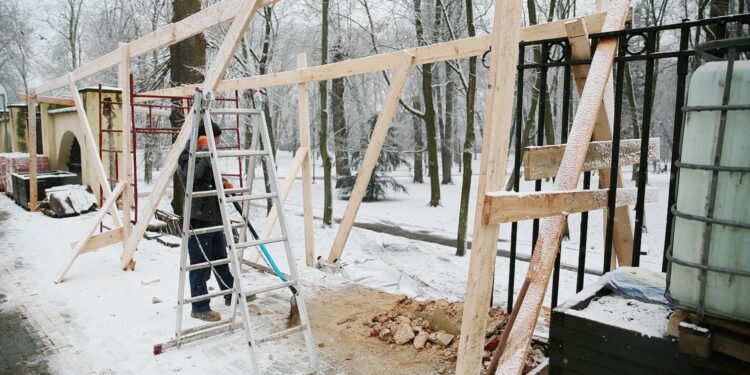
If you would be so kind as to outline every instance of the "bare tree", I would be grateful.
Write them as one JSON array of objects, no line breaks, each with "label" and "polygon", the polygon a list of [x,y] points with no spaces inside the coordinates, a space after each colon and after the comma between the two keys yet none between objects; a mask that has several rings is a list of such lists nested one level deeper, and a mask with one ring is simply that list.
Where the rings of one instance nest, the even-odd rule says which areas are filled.
[{"label": "bare tree", "polygon": [[[320,100],[320,112],[319,141],[320,153],[323,164],[324,178],[324,203],[323,224],[330,226],[332,223],[332,191],[331,160],[328,151],[328,112],[327,81],[323,80],[319,82]],[[329,0],[322,0],[321,47],[321,65],[328,64],[328,45],[329,23]]]},{"label": "bare tree", "polygon": [[58,3],[62,9],[59,13],[47,18],[47,23],[50,27],[56,33],[62,38],[69,57],[69,66],[70,70],[74,70],[80,66],[82,61],[81,50],[81,44],[82,26],[80,22],[83,9],[83,0],[59,0]]},{"label": "bare tree", "polygon": [[15,97],[17,93],[24,92],[28,86],[29,75],[31,70],[32,52],[31,48],[34,37],[34,30],[26,20],[30,17],[29,12],[22,8],[18,0],[7,0],[0,3],[0,82],[9,98]]}]

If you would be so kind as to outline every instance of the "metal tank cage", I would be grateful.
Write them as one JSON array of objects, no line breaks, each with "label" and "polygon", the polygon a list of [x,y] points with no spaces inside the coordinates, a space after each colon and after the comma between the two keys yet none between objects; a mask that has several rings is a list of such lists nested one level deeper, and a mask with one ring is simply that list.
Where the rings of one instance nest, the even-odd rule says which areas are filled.
[{"label": "metal tank cage", "polygon": [[[679,301],[679,305],[696,310],[701,317],[705,315],[706,309],[705,302],[708,271],[742,277],[750,277],[750,272],[716,266],[708,264],[711,242],[712,225],[720,225],[750,230],[750,223],[714,218],[714,212],[719,173],[750,173],[750,167],[727,166],[721,165],[721,161],[728,111],[750,111],[750,104],[730,105],[729,102],[735,61],[746,58],[750,50],[750,37],[740,37],[711,41],[700,44],[695,49],[699,64],[705,61],[726,61],[727,65],[725,77],[725,84],[721,105],[707,106],[686,106],[682,107],[683,112],[714,111],[721,111],[718,133],[717,145],[713,164],[702,164],[684,163],[679,160],[675,161],[674,165],[677,170],[686,169],[712,171],[707,212],[706,216],[689,214],[679,211],[676,202],[668,209],[674,216],[687,220],[702,222],[706,224],[706,232],[702,246],[701,263],[696,263],[673,257],[673,239],[665,255],[668,261],[666,297],[673,302],[678,302],[670,296],[669,288],[672,264],[700,270],[700,292],[697,306]],[[731,319],[735,318],[716,311],[708,311],[713,315]],[[674,237],[675,226],[671,226],[670,239]],[[679,189],[679,177],[674,182]],[[683,147],[681,139],[679,147]]]}]

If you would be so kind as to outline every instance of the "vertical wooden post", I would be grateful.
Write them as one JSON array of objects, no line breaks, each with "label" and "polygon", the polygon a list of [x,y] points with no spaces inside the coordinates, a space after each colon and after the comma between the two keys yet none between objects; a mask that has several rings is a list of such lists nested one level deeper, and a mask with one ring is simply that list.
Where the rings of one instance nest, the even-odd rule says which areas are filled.
[{"label": "vertical wooden post", "polygon": [[[86,114],[84,106],[73,76],[71,72],[69,75],[69,86],[73,99],[75,103],[80,126],[84,135],[84,143],[88,146],[89,160],[93,162],[96,173],[104,195],[106,200],[111,199],[112,190],[101,160],[99,156],[99,149],[92,132],[91,127]],[[111,205],[110,208],[112,219],[116,227],[122,226],[122,223],[116,205]]]},{"label": "vertical wooden post", "polygon": [[456,371],[457,374],[478,374],[481,366],[487,316],[490,305],[490,298],[493,288],[493,280],[499,231],[499,224],[483,225],[481,219],[486,191],[501,190],[507,169],[508,149],[513,110],[513,103],[521,17],[521,2],[517,0],[500,0],[495,2],[494,24],[491,47],[491,63],[489,75],[489,88],[486,105],[483,141],[471,254],[467,283],[467,289],[462,322]]},{"label": "vertical wooden post", "polygon": [[402,60],[395,69],[381,112],[377,119],[373,132],[362,163],[357,173],[357,177],[338,231],[327,260],[328,264],[333,264],[340,258],[354,222],[359,207],[363,199],[378,158],[388,133],[393,116],[398,106],[401,93],[415,57],[404,53]]},{"label": "vertical wooden post", "polygon": [[[297,87],[298,99],[298,115],[300,147],[306,149],[305,155],[302,162],[302,181],[303,201],[306,265],[310,267],[314,266],[315,258],[313,223],[312,200],[312,171],[310,153],[310,138],[309,97],[307,89],[307,84],[304,82],[299,82]],[[298,71],[307,67],[306,54],[302,53],[297,55],[297,65]]]},{"label": "vertical wooden post", "polygon": [[[188,115],[170,150],[159,177],[155,183],[148,201],[148,206],[140,210],[140,217],[127,240],[121,258],[121,265],[124,269],[130,264],[139,242],[146,230],[150,220],[153,216],[166,189],[171,181],[177,167],[178,157],[187,143],[191,132],[192,118],[194,114],[192,110]],[[258,0],[242,0],[236,10],[236,15],[208,71],[205,80],[201,86],[204,93],[213,92],[223,78],[225,71],[256,11],[262,3]]]},{"label": "vertical wooden post", "polygon": [[[567,215],[563,213],[553,217],[549,217],[541,219],[540,234],[536,244],[524,283],[529,285],[522,303],[516,303],[514,312],[517,316],[514,324],[510,327],[507,343],[500,359],[500,372],[504,374],[521,374],[533,332],[549,281],[558,251],[564,224]],[[590,75],[584,87],[574,119],[567,145],[554,184],[554,190],[574,190],[577,186],[587,151],[595,126],[618,47],[618,37],[611,37],[599,41],[591,63]],[[621,30],[625,23],[630,0],[615,0],[612,5],[603,25],[602,32]]]},{"label": "vertical wooden post", "polygon": [[122,59],[119,67],[118,76],[118,84],[121,89],[121,148],[122,149],[119,177],[125,184],[122,195],[123,225],[123,238],[127,238],[130,233],[132,225],[131,220],[131,207],[134,201],[133,192],[133,185],[132,158],[131,153],[132,141],[131,126],[132,122],[130,82],[130,56],[128,43],[120,43],[121,57]]},{"label": "vertical wooden post", "polygon": [[[630,266],[632,262],[633,240],[633,229],[631,225],[629,206],[622,206],[615,209],[615,219],[613,231],[613,246],[616,256],[611,259],[616,259],[620,266]],[[606,83],[604,95],[597,117],[592,139],[594,141],[611,141],[613,136],[614,100],[612,77]],[[585,21],[581,19],[576,19],[565,24],[571,48],[571,56],[573,60],[580,61],[591,59],[591,47]],[[574,65],[572,69],[578,92],[581,96],[591,65]],[[610,169],[599,170],[599,187],[605,189],[610,186]],[[607,216],[606,207],[603,211],[603,230],[606,234]],[[622,174],[618,171],[617,188],[623,187]]]},{"label": "vertical wooden post", "polygon": [[29,173],[30,177],[29,200],[28,205],[29,211],[36,211],[38,207],[37,188],[37,160],[36,123],[36,91],[32,88],[28,88],[27,105],[27,117],[28,121],[27,130],[27,141],[29,157]]}]

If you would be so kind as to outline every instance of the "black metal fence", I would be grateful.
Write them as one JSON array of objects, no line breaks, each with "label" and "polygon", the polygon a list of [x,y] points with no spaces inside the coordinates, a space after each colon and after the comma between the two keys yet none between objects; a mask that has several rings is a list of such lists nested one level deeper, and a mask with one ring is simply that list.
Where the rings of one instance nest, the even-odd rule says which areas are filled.
[{"label": "black metal fence", "polygon": [[[646,186],[648,175],[648,140],[658,130],[663,138],[672,138],[670,143],[662,141],[663,156],[668,156],[670,178],[668,195],[662,271],[667,269],[666,249],[670,246],[673,216],[669,208],[674,205],[676,198],[676,162],[680,159],[680,143],[688,76],[696,66],[694,59],[696,53],[695,46],[705,41],[750,35],[750,14],[745,14],[694,21],[685,20],[677,24],[638,28],[606,33],[591,34],[592,56],[600,39],[616,37],[620,42],[612,78],[614,85],[614,115],[612,121],[612,156],[609,180],[609,196],[604,238],[603,259],[601,273],[609,271],[612,257],[620,145],[625,121],[632,126],[626,131],[628,135],[641,140],[640,158],[637,167],[637,195],[633,241],[632,266],[639,266],[644,232]],[[572,116],[575,112],[572,77],[572,66],[590,64],[590,61],[574,61],[571,57],[571,49],[567,39],[550,40],[520,43],[514,130],[515,157],[513,179],[513,190],[519,192],[521,185],[522,144],[540,146],[545,144],[545,131],[553,120],[560,143],[566,143]],[[576,291],[583,289],[589,232],[589,214],[583,211],[580,215],[580,233],[576,275]],[[519,223],[513,222],[511,229],[507,311],[513,308],[516,263],[518,251]],[[557,305],[560,286],[560,255],[558,252],[552,280],[551,303],[553,308]],[[532,119],[535,123],[536,136],[524,131],[524,124]],[[539,221],[534,219],[532,230],[532,251],[538,235]],[[591,171],[583,174],[583,189],[591,189]],[[541,191],[542,180],[535,180],[534,191]],[[655,117],[659,118],[657,130],[654,126]],[[637,69],[627,70],[629,65],[637,65]],[[670,107],[669,113],[656,112]],[[658,97],[661,106],[653,106]],[[625,92],[631,93],[626,104]],[[536,113],[528,113],[534,105]],[[529,134],[525,141],[524,133]]]}]

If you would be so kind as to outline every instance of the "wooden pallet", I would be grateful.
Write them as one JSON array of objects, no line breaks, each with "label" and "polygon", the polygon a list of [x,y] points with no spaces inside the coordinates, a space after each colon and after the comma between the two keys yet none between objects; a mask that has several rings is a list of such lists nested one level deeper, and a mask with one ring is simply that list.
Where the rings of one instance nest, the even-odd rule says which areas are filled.
[{"label": "wooden pallet", "polygon": [[737,322],[708,316],[701,317],[696,313],[688,310],[680,309],[670,316],[668,326],[668,334],[678,339],[680,352],[705,360],[709,363],[719,353],[745,362],[745,369],[750,368],[750,324]]}]

